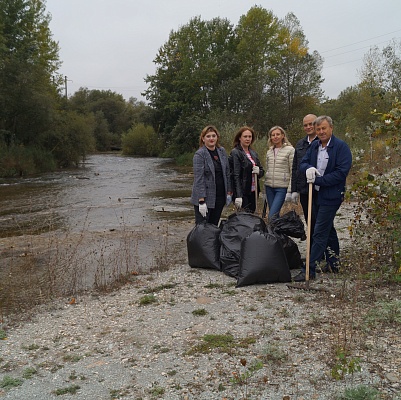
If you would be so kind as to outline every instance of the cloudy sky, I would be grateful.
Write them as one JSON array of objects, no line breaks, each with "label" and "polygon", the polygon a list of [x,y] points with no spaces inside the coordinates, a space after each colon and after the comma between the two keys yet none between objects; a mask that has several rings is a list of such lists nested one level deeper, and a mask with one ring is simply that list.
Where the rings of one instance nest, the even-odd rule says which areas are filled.
[{"label": "cloudy sky", "polygon": [[393,39],[401,42],[401,0],[303,0],[261,0],[257,2],[245,0],[46,0],[46,9],[52,18],[50,25],[54,40],[59,43],[62,66],[59,73],[67,77],[68,96],[83,86],[89,89],[111,90],[122,94],[127,100],[132,97],[145,101],[141,94],[146,88],[144,80],[147,74],[152,75],[155,71],[154,59],[160,47],[167,41],[172,30],[176,31],[196,15],[207,21],[216,17],[226,18],[235,26],[243,15],[255,4],[273,12],[278,18],[282,18],[289,12],[293,12],[299,20],[309,44],[310,51],[317,50],[324,59],[323,76],[325,80],[322,86],[327,97],[336,98],[343,89],[358,82],[364,54],[373,46],[384,47]]}]

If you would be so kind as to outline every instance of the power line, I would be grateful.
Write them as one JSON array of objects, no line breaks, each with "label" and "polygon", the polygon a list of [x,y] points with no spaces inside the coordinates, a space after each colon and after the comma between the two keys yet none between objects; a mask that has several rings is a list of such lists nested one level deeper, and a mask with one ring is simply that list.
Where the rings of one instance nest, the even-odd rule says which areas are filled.
[{"label": "power line", "polygon": [[[325,59],[335,57],[341,55],[347,54],[350,53],[360,50],[373,47],[371,46],[373,45],[368,45],[370,46],[365,46],[351,50],[344,52],[328,56],[324,57]],[[379,45],[381,44],[390,42],[392,39],[384,41],[375,44],[374,46]],[[394,39],[400,39],[400,37],[396,38]]]},{"label": "power line", "polygon": [[325,53],[333,51],[347,47],[353,46],[353,45],[365,42],[371,40],[391,34],[401,31],[401,29],[398,30],[384,34],[366,39],[361,41],[355,42],[347,45],[341,46],[336,48],[323,51],[320,53]]}]

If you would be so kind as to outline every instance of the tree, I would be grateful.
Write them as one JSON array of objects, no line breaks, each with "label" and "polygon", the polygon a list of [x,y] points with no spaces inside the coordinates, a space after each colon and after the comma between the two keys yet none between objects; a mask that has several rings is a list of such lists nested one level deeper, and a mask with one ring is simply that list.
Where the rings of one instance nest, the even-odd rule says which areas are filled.
[{"label": "tree", "polygon": [[364,57],[364,61],[363,66],[359,73],[361,79],[361,83],[372,91],[372,95],[377,95],[384,97],[387,93],[392,98],[401,96],[401,42],[393,40],[390,44],[382,49],[382,51],[376,46],[372,47]]},{"label": "tree", "polygon": [[[289,125],[296,116],[301,117],[310,112],[311,107],[315,107],[319,102],[323,96],[323,92],[320,86],[323,81],[321,74],[323,62],[321,57],[318,52],[309,53],[308,48],[308,43],[301,27],[299,21],[293,13],[289,13],[280,23],[281,29],[279,37],[280,49],[271,61],[273,71],[270,75],[268,90],[271,100],[275,106],[271,108],[276,111],[275,120],[284,125]],[[279,102],[286,107],[281,108]]]},{"label": "tree", "polygon": [[56,87],[53,83],[53,77],[60,65],[58,57],[58,44],[52,40],[49,27],[50,17],[45,12],[44,2],[37,0],[1,0],[0,6],[0,129],[9,132],[13,139],[14,143],[26,145],[34,144],[38,136],[50,124],[57,102],[57,92]]},{"label": "tree", "polygon": [[238,108],[243,114],[248,123],[257,129],[266,130],[271,120],[270,113],[266,97],[267,85],[272,66],[272,61],[277,55],[278,47],[279,23],[277,17],[270,11],[258,6],[254,6],[248,11],[246,15],[241,16],[236,31],[238,39],[237,53],[241,71],[239,76],[236,80],[236,85],[238,89],[239,106]]},{"label": "tree", "polygon": [[145,79],[150,86],[144,93],[151,106],[156,109],[159,122],[158,131],[168,137],[180,118],[185,118],[192,115],[206,115],[211,109],[229,107],[231,100],[230,95],[225,88],[229,87],[235,63],[235,38],[231,24],[225,19],[216,18],[210,21],[203,21],[198,17],[194,17],[188,24],[181,27],[179,31],[170,33],[169,39],[160,49],[154,61],[158,66],[155,75],[149,76]]}]

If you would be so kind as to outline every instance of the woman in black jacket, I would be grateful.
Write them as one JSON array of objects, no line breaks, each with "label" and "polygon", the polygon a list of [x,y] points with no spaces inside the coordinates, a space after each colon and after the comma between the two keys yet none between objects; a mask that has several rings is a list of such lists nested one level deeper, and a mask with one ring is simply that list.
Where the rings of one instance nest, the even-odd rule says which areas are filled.
[{"label": "woman in black jacket", "polygon": [[234,147],[230,154],[230,165],[235,202],[234,203],[238,209],[244,209],[249,212],[253,213],[256,208],[256,200],[255,191],[260,192],[259,183],[259,178],[263,177],[264,171],[257,154],[250,146],[255,140],[255,134],[252,128],[245,126],[239,129],[234,138]]}]

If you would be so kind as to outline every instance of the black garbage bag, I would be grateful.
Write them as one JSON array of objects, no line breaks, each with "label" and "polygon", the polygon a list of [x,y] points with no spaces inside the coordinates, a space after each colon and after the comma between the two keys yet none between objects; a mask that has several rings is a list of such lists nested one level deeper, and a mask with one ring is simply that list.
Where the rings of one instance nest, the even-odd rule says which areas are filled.
[{"label": "black garbage bag", "polygon": [[277,214],[271,218],[270,223],[271,228],[276,232],[284,234],[294,238],[299,238],[302,240],[306,240],[306,235],[305,231],[304,224],[299,215],[293,210],[281,216]]},{"label": "black garbage bag", "polygon": [[285,254],[279,239],[273,234],[265,232],[254,232],[242,241],[241,250],[241,255],[239,268],[239,272],[237,280],[237,287],[255,284],[280,283],[291,282],[291,275]]},{"label": "black garbage bag", "polygon": [[221,230],[216,225],[208,223],[200,223],[193,228],[187,236],[187,242],[188,262],[190,267],[197,268],[215,269],[220,270],[220,242],[219,238]]},{"label": "black garbage bag", "polygon": [[233,277],[237,277],[239,269],[239,263],[241,252],[241,241],[255,231],[260,231],[264,232],[266,229],[266,224],[261,218],[253,214],[244,212],[241,212],[230,215],[222,228],[220,235],[220,241],[221,245],[220,250],[220,256],[221,270],[228,275]]},{"label": "black garbage bag", "polygon": [[279,240],[283,248],[287,261],[290,270],[302,268],[303,264],[301,255],[297,243],[288,236],[284,234],[281,234],[277,232],[272,232]]}]

